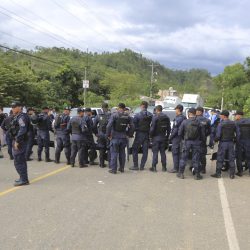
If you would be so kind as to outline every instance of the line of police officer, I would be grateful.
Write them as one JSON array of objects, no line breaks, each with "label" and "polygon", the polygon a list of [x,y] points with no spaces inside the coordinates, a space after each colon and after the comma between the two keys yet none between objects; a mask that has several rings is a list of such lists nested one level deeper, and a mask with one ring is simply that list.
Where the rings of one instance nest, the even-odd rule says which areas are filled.
[{"label": "line of police officer", "polygon": [[[34,125],[37,129],[38,155],[38,161],[42,160],[41,156],[43,148],[45,148],[45,161],[50,163],[49,146],[50,141],[49,132],[52,128],[53,119],[56,136],[55,163],[59,163],[62,150],[64,149],[67,163],[74,167],[76,156],[78,152],[79,168],[97,164],[94,161],[97,157],[93,134],[97,136],[97,147],[99,151],[99,167],[105,167],[105,160],[109,161],[110,173],[115,174],[119,171],[124,172],[126,156],[125,149],[128,145],[128,138],[132,137],[135,131],[135,139],[132,147],[133,165],[129,170],[144,170],[147,159],[150,138],[152,142],[152,165],[149,171],[156,172],[158,161],[158,155],[160,151],[162,171],[167,171],[166,149],[170,138],[172,142],[172,151],[174,167],[168,172],[177,173],[177,177],[183,179],[186,164],[191,154],[194,177],[197,181],[202,179],[201,173],[206,173],[207,136],[211,134],[211,127],[210,120],[204,117],[202,107],[188,109],[188,120],[183,114],[183,105],[176,105],[176,118],[171,132],[170,120],[168,116],[162,112],[162,106],[156,106],[154,115],[147,111],[148,102],[141,102],[141,111],[132,119],[123,103],[119,103],[117,112],[111,115],[107,104],[103,104],[103,114],[97,116],[93,122],[90,109],[78,108],[76,117],[70,118],[70,108],[65,108],[63,114],[58,115],[54,118],[48,113],[49,109],[45,106],[41,114],[35,114],[33,110],[29,109],[27,114],[22,113],[22,105],[15,101],[12,105],[13,116],[8,130],[12,143],[12,152],[15,166],[21,178],[15,182],[15,186],[29,184],[27,172],[27,160],[31,160],[32,148],[34,141]],[[236,122],[228,120],[229,112],[225,110],[220,113],[221,121],[216,130],[214,141],[219,143],[217,156],[216,173],[212,177],[220,178],[223,163],[227,154],[230,167],[230,178],[235,178],[235,152],[234,145],[236,141],[238,177],[243,175],[242,163],[244,154],[246,158],[247,167],[250,167],[250,123],[249,119],[242,118],[243,113],[238,111],[236,115]],[[141,150],[142,157],[139,167],[138,156]]]}]

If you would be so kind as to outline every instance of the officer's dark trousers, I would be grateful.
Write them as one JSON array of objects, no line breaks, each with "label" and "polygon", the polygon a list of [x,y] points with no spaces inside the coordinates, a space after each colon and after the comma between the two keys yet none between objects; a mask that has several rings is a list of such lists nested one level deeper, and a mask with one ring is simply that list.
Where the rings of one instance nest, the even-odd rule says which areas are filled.
[{"label": "officer's dark trousers", "polygon": [[13,141],[10,135],[7,133],[6,136],[6,141],[8,148],[8,153],[11,158],[13,157],[12,147]]},{"label": "officer's dark trousers", "polygon": [[64,149],[65,157],[66,155],[67,162],[70,162],[71,151],[70,142],[70,136],[68,135],[57,135],[56,142],[57,143],[55,153],[55,159],[56,161],[60,161],[60,156],[63,149]]},{"label": "officer's dark trousers", "polygon": [[43,152],[43,146],[45,149],[45,158],[48,159],[50,158],[49,149],[50,144],[50,140],[49,131],[38,131],[37,134],[38,151],[38,158],[41,158],[42,150]]},{"label": "officer's dark trousers", "polygon": [[[86,163],[90,162],[94,162],[94,161],[97,157],[96,147],[93,136],[89,136],[87,140],[87,144],[85,148],[85,161]],[[88,160],[89,157],[89,162]]]},{"label": "officer's dark trousers", "polygon": [[209,145],[210,147],[214,146],[214,141],[216,133],[216,127],[212,126],[211,129],[211,131],[209,141]]},{"label": "officer's dark trousers", "polygon": [[[27,142],[22,142],[24,143],[19,144],[19,148],[16,150],[13,145],[13,147],[12,152],[13,150],[14,162],[14,163],[16,170],[20,177],[21,181],[26,182],[28,181],[27,166],[26,158],[25,155],[27,147]],[[14,146],[14,141],[13,144]]]},{"label": "officer's dark trousers", "polygon": [[230,169],[230,174],[235,174],[235,155],[234,144],[232,141],[228,141],[224,142],[223,141],[219,143],[217,155],[216,172],[217,174],[221,174],[221,170],[223,166],[223,163],[226,158],[226,154],[228,156],[228,160]]},{"label": "officer's dark trousers", "polygon": [[124,169],[125,163],[126,158],[125,149],[127,145],[127,139],[125,138],[121,138],[123,139],[112,139],[110,145],[110,157],[111,155],[110,163],[110,167],[113,171],[117,171],[117,160],[119,157],[119,162],[121,170],[122,169]]},{"label": "officer's dark trousers", "polygon": [[156,166],[158,163],[158,154],[160,151],[161,159],[162,166],[166,166],[167,162],[166,161],[166,153],[165,151],[166,145],[165,141],[155,141],[153,140],[152,148],[153,156],[152,162],[152,166],[156,167]]},{"label": "officer's dark trousers", "polygon": [[138,155],[140,147],[142,147],[142,156],[141,161],[140,168],[144,168],[145,165],[148,157],[148,156],[149,138],[148,133],[145,133],[137,132],[135,136],[135,139],[133,143],[132,150],[134,167],[138,167]]},{"label": "officer's dark trousers", "polygon": [[79,165],[81,166],[85,164],[85,158],[84,153],[86,146],[85,147],[86,143],[84,140],[72,140],[71,149],[70,163],[73,164],[75,164],[75,159],[78,152],[78,157]]},{"label": "officer's dark trousers", "polygon": [[186,140],[185,142],[184,140],[183,151],[182,156],[180,162],[179,171],[180,173],[184,173],[186,164],[188,160],[190,152],[192,152],[192,165],[194,169],[196,174],[199,174],[201,170],[200,167],[200,153],[201,143],[200,141],[196,141]]},{"label": "officer's dark trousers", "polygon": [[[97,144],[98,142],[99,154],[99,158],[100,166],[104,166],[105,160],[109,161],[110,155],[109,157],[108,144],[108,140],[105,135],[99,135],[98,137]],[[106,158],[107,153],[108,155]]]},{"label": "officer's dark trousers", "polygon": [[[250,140],[240,140],[236,145],[236,160],[237,168],[238,172],[243,172],[242,162],[245,160],[246,164],[246,168],[247,166],[250,172]],[[245,159],[244,157],[245,155]]]},{"label": "officer's dark trousers", "polygon": [[26,152],[26,159],[29,159],[32,153],[32,149],[34,144],[34,132],[29,132],[28,135],[27,147]]},{"label": "officer's dark trousers", "polygon": [[207,149],[206,142],[202,142],[201,144],[200,153],[200,157],[201,171],[206,171],[206,159]]},{"label": "officer's dark trousers", "polygon": [[182,149],[182,139],[178,137],[172,140],[172,153],[174,168],[177,171],[179,171],[179,165],[181,157]]}]

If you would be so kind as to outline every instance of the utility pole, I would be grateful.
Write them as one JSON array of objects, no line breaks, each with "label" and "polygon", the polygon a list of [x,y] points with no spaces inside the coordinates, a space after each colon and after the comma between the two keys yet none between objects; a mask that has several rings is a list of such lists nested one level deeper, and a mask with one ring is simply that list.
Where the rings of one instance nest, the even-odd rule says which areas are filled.
[{"label": "utility pole", "polygon": [[224,106],[224,81],[222,84],[222,92],[221,105],[221,112],[223,110]]},{"label": "utility pole", "polygon": [[154,71],[154,67],[160,66],[158,65],[154,65],[154,63],[150,64],[152,65],[148,65],[151,67],[151,73],[150,88],[150,98],[152,98],[153,94],[153,82],[155,82],[158,80],[153,77],[158,74],[157,73],[157,72]]},{"label": "utility pole", "polygon": [[87,79],[87,75],[88,59],[88,47],[87,50],[87,66],[85,66],[84,71],[84,79],[83,83],[84,95],[84,108],[86,108],[86,96],[87,88],[89,88],[89,81]]}]

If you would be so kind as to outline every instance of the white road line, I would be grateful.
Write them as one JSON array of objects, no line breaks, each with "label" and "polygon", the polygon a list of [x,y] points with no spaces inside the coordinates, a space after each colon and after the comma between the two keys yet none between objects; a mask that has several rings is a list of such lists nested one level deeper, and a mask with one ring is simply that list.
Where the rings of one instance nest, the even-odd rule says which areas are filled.
[{"label": "white road line", "polygon": [[222,208],[225,226],[227,236],[229,247],[230,250],[240,250],[240,249],[236,233],[234,225],[232,218],[231,212],[229,207],[229,203],[227,197],[226,190],[224,184],[224,182],[222,178],[220,178],[219,180],[218,178],[218,183],[220,195],[220,197]]}]

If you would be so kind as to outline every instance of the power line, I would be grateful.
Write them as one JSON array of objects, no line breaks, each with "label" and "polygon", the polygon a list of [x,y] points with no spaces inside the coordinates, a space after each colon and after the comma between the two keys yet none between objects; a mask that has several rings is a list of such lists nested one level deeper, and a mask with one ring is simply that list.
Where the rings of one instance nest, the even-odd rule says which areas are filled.
[{"label": "power line", "polygon": [[[10,0],[14,5],[18,6],[23,9],[27,12],[32,14],[33,16],[37,17],[42,20],[46,23],[50,25],[51,26],[55,27],[56,29],[60,30],[66,34],[66,35],[71,36],[73,35],[69,33],[63,29],[59,26],[51,23],[49,22],[44,18],[30,10],[19,4],[12,0]],[[77,44],[75,43],[73,44],[77,46],[75,47],[79,47],[84,51],[85,51],[85,47],[84,49],[80,46]],[[63,39],[65,39],[64,37]]]},{"label": "power line", "polygon": [[[28,24],[24,22],[32,23],[34,25],[40,27],[36,24],[35,24],[31,21],[25,18],[21,17],[15,13],[4,8],[0,6],[0,8],[12,14],[25,21],[26,22],[21,21],[15,17],[9,15],[1,11],[0,12],[2,14],[6,16],[14,19],[18,22],[21,23],[26,26],[30,27],[30,28],[42,33],[43,33],[48,36],[55,40],[60,42],[61,43],[66,44],[68,46],[73,47],[72,45],[67,42],[65,42],[60,39],[56,37],[54,33],[49,31],[45,32],[42,29],[41,31],[41,27],[38,29],[29,24]],[[63,39],[67,41],[64,37]]]},{"label": "power line", "polygon": [[89,24],[88,23],[83,21],[82,19],[75,15],[70,11],[64,7],[56,1],[55,0],[51,0],[52,2],[60,8],[62,9],[70,15],[76,19],[81,23],[88,26],[87,27],[87,28],[92,31],[94,30],[95,32],[103,37],[108,40],[109,40],[111,39],[100,32],[93,28],[89,28]]},{"label": "power line", "polygon": [[43,61],[48,62],[54,64],[56,64],[62,66],[62,64],[58,62],[48,59],[44,58],[39,56],[33,55],[24,51],[21,51],[16,49],[10,48],[6,46],[0,44],[0,48],[3,48],[8,50],[11,51],[21,54],[37,59]]},{"label": "power line", "polygon": [[0,30],[0,33],[4,34],[11,37],[15,38],[24,42],[28,44],[30,44],[36,47],[38,45],[33,43],[18,37],[13,35]]}]

